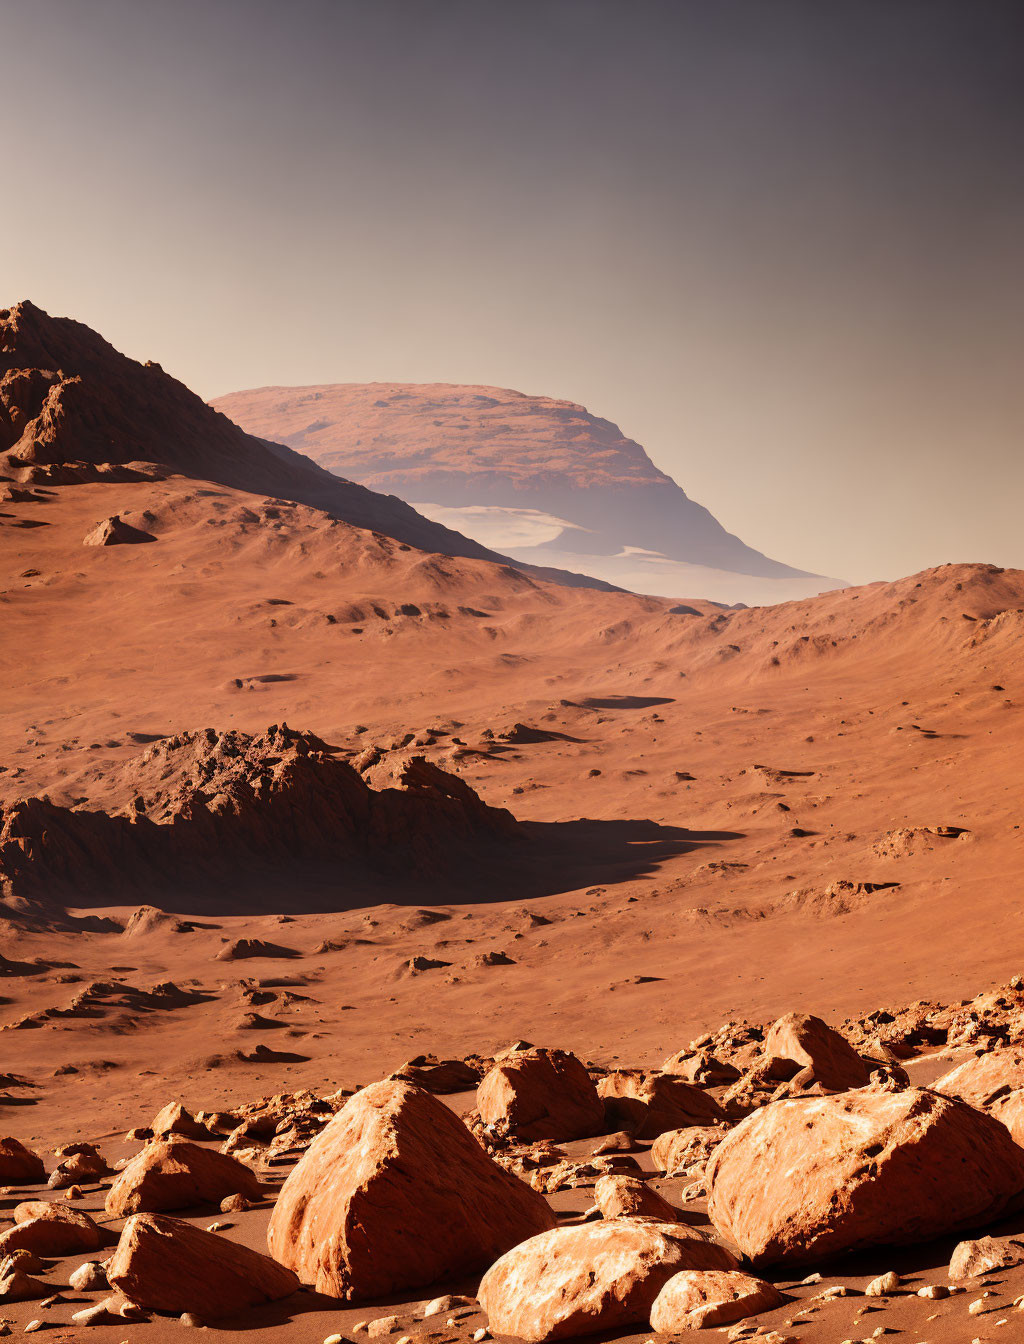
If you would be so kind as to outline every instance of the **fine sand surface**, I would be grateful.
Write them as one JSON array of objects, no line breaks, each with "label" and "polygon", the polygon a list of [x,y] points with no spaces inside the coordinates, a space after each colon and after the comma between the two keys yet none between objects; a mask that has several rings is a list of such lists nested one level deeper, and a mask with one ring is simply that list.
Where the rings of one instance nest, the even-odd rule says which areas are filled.
[{"label": "fine sand surface", "polygon": [[[117,890],[83,884],[81,901],[45,916],[11,905],[1,947],[5,1129],[44,1152],[80,1138],[99,1143],[110,1160],[136,1150],[121,1137],[172,1098],[207,1111],[306,1086],[321,1095],[375,1081],[417,1054],[490,1056],[516,1038],[569,1049],[599,1066],[653,1065],[727,1019],[769,1020],[795,1008],[835,1021],[923,998],[949,1003],[1019,972],[1021,689],[1024,573],[966,564],[776,607],[730,612],[707,605],[559,587],[484,560],[435,556],[329,518],[318,510],[176,476],[162,481],[53,485],[0,505],[0,803],[44,795],[60,806],[117,813],[131,808],[146,747],[169,735],[202,728],[259,733],[274,723],[317,734],[342,759],[363,760],[368,782],[384,788],[412,754],[439,764],[525,824],[517,837],[481,841],[472,858],[425,870],[412,855],[402,870],[252,875],[250,887],[137,889],[129,863]],[[967,1316],[968,1294],[943,1303],[898,1298],[884,1319],[916,1341],[1016,1337],[994,1315]],[[223,1329],[234,1337],[314,1340],[390,1309],[344,1309],[311,1299]],[[865,1337],[876,1327],[862,1297],[823,1304],[793,1333],[810,1342]],[[930,1283],[949,1258],[947,1245],[880,1255],[834,1279],[852,1286],[893,1267]],[[83,546],[83,538],[113,514],[157,540],[145,545]],[[96,1328],[97,1340],[179,1338],[173,1323]],[[231,961],[217,955],[239,936],[274,943],[279,955]],[[231,1236],[259,1245],[268,1210],[243,1214]],[[1000,1272],[1000,1304],[1024,1291],[1024,1272]],[[426,1322],[434,1339],[468,1339],[469,1329]],[[31,1302],[0,1313],[19,1324],[41,1314]],[[141,905],[160,906],[129,933],[119,929]],[[575,1189],[552,1198],[583,1209],[591,1192]],[[792,1303],[762,1319],[778,1329],[797,1312]],[[149,993],[169,981],[184,995]],[[412,957],[444,964],[411,970]]]}]

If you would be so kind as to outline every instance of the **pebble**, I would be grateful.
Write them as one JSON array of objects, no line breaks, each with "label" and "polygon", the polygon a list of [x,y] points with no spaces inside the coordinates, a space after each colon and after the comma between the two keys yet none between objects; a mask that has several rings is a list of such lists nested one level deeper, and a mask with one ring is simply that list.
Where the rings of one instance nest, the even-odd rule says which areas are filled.
[{"label": "pebble", "polygon": [[942,1285],[927,1285],[917,1290],[917,1295],[920,1297],[934,1300],[946,1298],[950,1295],[948,1288]]},{"label": "pebble", "polygon": [[492,1337],[488,1329],[484,1327],[480,1327],[473,1333],[472,1338],[475,1344],[480,1344],[484,1341],[490,1340]]}]

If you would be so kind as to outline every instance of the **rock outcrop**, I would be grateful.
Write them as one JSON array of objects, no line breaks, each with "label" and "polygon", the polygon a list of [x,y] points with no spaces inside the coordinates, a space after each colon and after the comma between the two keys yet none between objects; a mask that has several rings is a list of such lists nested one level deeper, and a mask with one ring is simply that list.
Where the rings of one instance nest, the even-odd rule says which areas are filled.
[{"label": "rock outcrop", "polygon": [[557,1229],[538,1235],[513,1248],[492,1265],[481,1281],[478,1296],[493,1334],[514,1336],[530,1344],[646,1323],[657,1295],[673,1275],[683,1269],[734,1269],[737,1264],[729,1252],[687,1225],[626,1218]]},{"label": "rock outcrop", "polygon": [[577,1057],[566,1051],[531,1048],[512,1052],[494,1064],[477,1088],[477,1108],[484,1125],[501,1136],[528,1142],[545,1139],[561,1142],[598,1135],[604,1127],[604,1108],[591,1077]]},{"label": "rock outcrop", "polygon": [[138,1213],[128,1219],[107,1269],[108,1282],[134,1303],[153,1311],[177,1314],[188,1312],[206,1322],[230,1316],[257,1305],[287,1297],[301,1286],[293,1273],[265,1255],[177,1219]]},{"label": "rock outcrop", "polygon": [[863,1089],[834,1096],[774,1102],[745,1118],[717,1148],[708,1166],[708,1211],[713,1224],[755,1264],[805,1264],[851,1250],[887,1244],[909,1244],[985,1223],[1024,1202],[1024,1154],[998,1122],[957,1100],[915,1088],[897,1092]]},{"label": "rock outcrop", "polygon": [[30,798],[0,810],[0,896],[81,901],[83,894],[101,894],[105,902],[132,903],[167,888],[172,873],[175,888],[247,889],[255,872],[265,881],[272,864],[288,864],[291,883],[300,864],[315,866],[321,881],[325,865],[337,864],[339,884],[351,882],[352,864],[360,862],[375,872],[398,872],[414,863],[418,871],[441,873],[455,861],[459,851],[483,838],[514,839],[522,832],[509,812],[486,805],[465,781],[416,756],[404,762],[397,787],[377,791],[315,736],[275,725],[258,735],[208,730],[185,733],[157,741],[124,767],[123,793],[132,800],[123,811],[111,813],[60,806],[45,798]]},{"label": "rock outcrop", "polygon": [[95,547],[106,547],[129,544],[143,544],[157,541],[155,536],[126,522],[117,514],[98,524],[83,538],[83,545]]},{"label": "rock outcrop", "polygon": [[321,1292],[342,1299],[378,1298],[485,1267],[510,1246],[552,1226],[555,1219],[543,1197],[492,1162],[451,1110],[426,1091],[405,1083],[384,1081],[357,1092],[314,1141],[282,1186],[267,1233],[271,1254]]}]

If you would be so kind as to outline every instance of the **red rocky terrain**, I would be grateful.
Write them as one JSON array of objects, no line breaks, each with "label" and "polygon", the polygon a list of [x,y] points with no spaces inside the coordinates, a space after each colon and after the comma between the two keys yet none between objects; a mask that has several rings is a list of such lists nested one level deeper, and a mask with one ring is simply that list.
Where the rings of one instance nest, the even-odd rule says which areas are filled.
[{"label": "red rocky terrain", "polygon": [[240,433],[159,372],[123,359],[87,330],[23,306],[4,317],[4,498],[0,505],[1,1104],[0,1319],[63,1339],[174,1340],[186,1326],[266,1341],[555,1339],[600,1332],[615,1340],[720,1328],[723,1338],[832,1344],[895,1333],[930,1344],[1016,1337],[1024,1288],[1024,1002],[1018,953],[1023,573],[969,563],[772,607],[745,610],[559,584],[506,563],[361,525],[301,486],[322,476]]}]

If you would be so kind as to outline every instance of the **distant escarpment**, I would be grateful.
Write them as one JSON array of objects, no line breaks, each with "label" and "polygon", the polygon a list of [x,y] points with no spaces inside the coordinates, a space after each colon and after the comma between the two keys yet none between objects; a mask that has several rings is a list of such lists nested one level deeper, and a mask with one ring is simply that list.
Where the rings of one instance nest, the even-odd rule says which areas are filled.
[{"label": "distant escarpment", "polygon": [[[483,537],[495,525],[527,527],[524,511],[534,515],[534,536],[502,545],[517,558],[531,560],[570,551],[583,566],[589,557],[621,557],[635,552],[665,562],[678,562],[767,579],[812,579],[817,577],[767,557],[727,531],[707,509],[696,502],[615,424],[572,402],[490,386],[374,383],[260,388],[220,397],[214,404],[251,432],[289,444],[334,472],[395,493],[425,509],[428,502],[464,512],[464,524]],[[515,519],[495,515],[494,510],[515,511]]]},{"label": "distant escarpment", "polygon": [[439,878],[466,859],[467,851],[480,841],[513,841],[521,832],[511,813],[486,805],[465,782],[416,756],[403,762],[394,787],[372,789],[355,768],[313,735],[274,725],[259,735],[208,730],[184,733],[155,743],[123,767],[124,806],[106,811],[60,806],[43,797],[30,797],[0,809],[0,895],[10,915],[45,915],[65,906],[79,907],[160,901],[179,911],[257,907],[290,892],[296,904],[330,905],[358,894],[362,883],[398,877],[407,885]]}]

